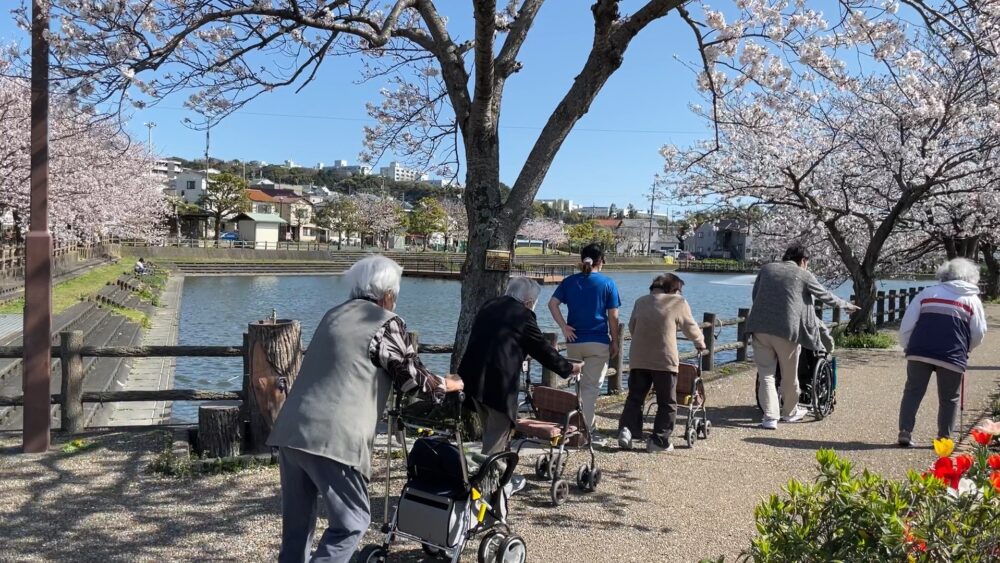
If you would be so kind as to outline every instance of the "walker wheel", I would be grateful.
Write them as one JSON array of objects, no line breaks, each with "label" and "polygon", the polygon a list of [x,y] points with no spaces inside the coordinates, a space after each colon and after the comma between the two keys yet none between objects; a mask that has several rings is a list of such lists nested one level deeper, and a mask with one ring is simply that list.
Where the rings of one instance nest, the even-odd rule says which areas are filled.
[{"label": "walker wheel", "polygon": [[709,436],[711,432],[712,425],[710,420],[705,419],[703,425],[704,423],[704,437],[706,440]]},{"label": "walker wheel", "polygon": [[552,483],[550,494],[551,499],[554,505],[557,506],[561,505],[569,496],[569,483],[563,480],[558,480]]},{"label": "walker wheel", "polygon": [[388,553],[381,545],[369,545],[362,549],[358,556],[357,561],[360,563],[383,563],[386,561]]},{"label": "walker wheel", "polygon": [[445,550],[425,544],[421,544],[421,548],[428,557],[433,558],[442,558],[445,554]]},{"label": "walker wheel", "polygon": [[505,534],[498,530],[493,530],[486,533],[480,543],[478,551],[478,563],[493,563],[497,560],[500,547],[506,538]]},{"label": "walker wheel", "polygon": [[546,479],[550,476],[549,472],[550,468],[550,463],[548,455],[543,455],[536,458],[535,467],[535,473],[538,478],[542,479]]},{"label": "walker wheel", "polygon": [[590,473],[589,467],[586,465],[581,465],[578,470],[576,478],[576,483],[578,488],[582,490],[588,490],[589,487]]},{"label": "walker wheel", "polygon": [[596,490],[601,480],[602,476],[602,469],[594,467],[589,473],[589,477],[588,490],[592,491]]},{"label": "walker wheel", "polygon": [[496,563],[526,563],[526,545],[523,539],[517,535],[512,535],[501,541],[495,560]]},{"label": "walker wheel", "polygon": [[692,447],[696,440],[696,431],[693,425],[688,423],[685,428],[685,437],[686,443],[689,448]]}]

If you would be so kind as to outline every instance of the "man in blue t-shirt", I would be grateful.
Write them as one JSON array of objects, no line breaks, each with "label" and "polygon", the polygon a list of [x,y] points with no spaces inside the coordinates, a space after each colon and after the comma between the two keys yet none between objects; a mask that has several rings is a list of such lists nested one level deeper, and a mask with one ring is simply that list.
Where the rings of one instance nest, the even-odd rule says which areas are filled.
[{"label": "man in blue t-shirt", "polygon": [[[598,394],[607,372],[609,358],[618,352],[615,343],[619,341],[618,336],[620,297],[614,281],[600,272],[604,264],[604,254],[601,246],[595,243],[587,246],[581,251],[581,272],[565,278],[557,288],[548,305],[553,318],[560,327],[567,343],[567,358],[584,361],[580,382],[580,397],[584,418],[590,430],[595,431],[595,407]],[[567,304],[568,322],[563,316],[560,309],[561,304]]]}]

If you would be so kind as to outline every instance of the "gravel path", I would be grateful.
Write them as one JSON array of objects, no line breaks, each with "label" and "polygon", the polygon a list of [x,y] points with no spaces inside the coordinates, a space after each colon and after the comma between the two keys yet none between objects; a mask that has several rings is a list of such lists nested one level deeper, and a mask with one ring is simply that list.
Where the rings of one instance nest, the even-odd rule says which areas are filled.
[{"label": "gravel path", "polygon": [[[511,522],[527,541],[531,561],[692,561],[725,554],[729,561],[747,545],[753,532],[753,509],[763,497],[780,489],[790,478],[813,479],[816,448],[831,447],[862,466],[902,478],[909,469],[923,469],[934,459],[929,447],[937,409],[932,388],[919,415],[915,438],[928,446],[907,450],[894,447],[898,406],[904,379],[901,358],[898,352],[840,352],[838,410],[825,421],[782,425],[774,432],[754,428],[759,416],[753,401],[753,373],[744,372],[707,384],[713,430],[711,439],[658,456],[603,447],[598,457],[605,476],[599,491],[585,495],[573,490],[567,503],[555,510],[548,503],[548,489],[531,475],[528,488],[512,501]],[[0,561],[43,560],[103,561],[202,561],[206,560],[271,561],[276,556],[280,529],[278,473],[275,467],[181,481],[153,476],[145,471],[163,442],[159,432],[138,434],[110,433],[87,436],[97,447],[73,455],[60,452],[61,438],[47,456],[16,455],[19,436],[7,434],[0,437]],[[989,307],[991,334],[972,359],[966,392],[965,425],[976,420],[1000,385],[1000,307]],[[614,429],[621,402],[612,398],[599,407],[601,428]],[[372,483],[373,516],[381,520],[382,463]],[[420,550],[403,544],[392,559],[400,561],[421,561]],[[574,474],[584,455],[573,455],[566,471]],[[398,493],[401,471],[396,462],[393,492]],[[364,541],[380,540],[375,523]],[[476,560],[472,548],[465,559]]]}]

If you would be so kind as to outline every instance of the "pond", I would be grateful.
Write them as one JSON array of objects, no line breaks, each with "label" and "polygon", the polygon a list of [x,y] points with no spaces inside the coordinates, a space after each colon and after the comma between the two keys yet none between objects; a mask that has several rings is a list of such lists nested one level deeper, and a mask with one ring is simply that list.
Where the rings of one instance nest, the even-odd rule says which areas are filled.
[{"label": "pond", "polygon": [[[239,345],[247,324],[269,316],[273,307],[279,317],[299,320],[302,324],[304,344],[308,345],[308,341],[325,312],[346,298],[347,288],[342,276],[190,276],[185,278],[180,310],[179,345]],[[403,278],[397,311],[407,322],[409,329],[420,333],[421,342],[429,344],[447,344],[453,341],[457,321],[461,282],[410,278]],[[736,275],[688,273],[680,275],[685,280],[684,294],[699,322],[704,312],[715,312],[721,320],[736,317],[738,308],[750,306],[754,275]],[[175,387],[220,390],[240,388],[241,383],[241,360],[236,358],[178,358]],[[649,272],[610,272],[619,288],[622,301],[621,318],[627,324],[633,301],[648,292],[648,285],[656,274]],[[544,286],[536,311],[542,331],[556,331],[557,326],[545,306],[556,285]],[[197,403],[179,402],[173,405],[174,419],[182,421],[195,420],[197,411]],[[423,355],[424,362],[436,374],[448,370],[448,355]],[[917,285],[913,281],[893,280],[882,284],[881,289],[892,289]],[[719,335],[722,341],[732,341],[736,328],[728,327]],[[852,291],[846,284],[835,291],[846,299]],[[681,342],[682,350],[690,349],[690,343]],[[720,353],[720,360],[725,361],[729,357]]]}]

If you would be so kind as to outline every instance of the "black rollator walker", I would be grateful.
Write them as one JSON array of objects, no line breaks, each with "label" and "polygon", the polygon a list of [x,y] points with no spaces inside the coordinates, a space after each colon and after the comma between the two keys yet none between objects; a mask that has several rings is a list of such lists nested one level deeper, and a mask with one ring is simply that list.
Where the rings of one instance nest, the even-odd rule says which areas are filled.
[{"label": "black rollator walker", "polygon": [[[797,375],[800,392],[798,402],[808,408],[817,420],[821,420],[832,413],[836,405],[836,388],[837,384],[836,367],[836,358],[825,351],[816,351],[802,348],[800,355]],[[760,377],[758,373],[755,388],[755,395],[758,407],[763,413],[763,408],[759,397]],[[775,381],[776,387],[780,389],[781,376],[780,367],[776,370]],[[779,402],[783,402],[781,397],[779,392]]]},{"label": "black rollator walker", "polygon": [[[386,562],[391,544],[401,539],[418,542],[427,555],[457,563],[467,543],[479,534],[483,534],[478,551],[478,562],[483,563],[524,563],[526,559],[526,545],[522,538],[514,533],[506,521],[507,486],[519,461],[516,453],[508,451],[487,456],[473,455],[472,460],[481,464],[471,477],[461,430],[463,393],[448,395],[456,404],[457,414],[453,428],[437,429],[433,424],[415,424],[422,421],[405,422],[401,416],[402,393],[395,389],[392,408],[388,412],[388,426],[386,440],[386,489],[382,531],[386,536],[382,544],[370,545],[361,550],[357,560],[362,563]],[[407,468],[407,477],[393,515],[389,519],[389,503],[391,492],[392,437],[395,432],[400,437]],[[426,434],[415,441],[411,452],[407,453],[406,428]]]}]

